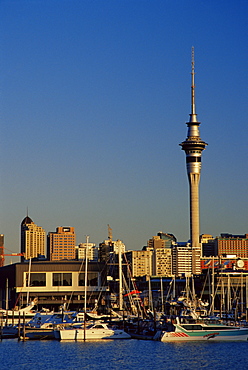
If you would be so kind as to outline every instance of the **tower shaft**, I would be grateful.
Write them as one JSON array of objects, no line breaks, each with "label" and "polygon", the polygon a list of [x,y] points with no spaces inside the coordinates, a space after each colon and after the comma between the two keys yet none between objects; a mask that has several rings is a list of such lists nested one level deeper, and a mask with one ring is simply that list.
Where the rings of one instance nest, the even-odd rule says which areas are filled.
[{"label": "tower shaft", "polygon": [[190,203],[190,233],[191,243],[192,247],[199,247],[199,234],[200,236],[199,227],[199,187],[200,175],[195,173],[192,173],[188,174],[189,181]]},{"label": "tower shaft", "polygon": [[186,155],[186,165],[188,178],[189,182],[190,198],[190,239],[192,248],[199,248],[200,244],[199,240],[200,234],[199,206],[199,187],[201,168],[201,155],[207,144],[200,138],[200,134],[199,129],[200,122],[197,121],[197,117],[195,105],[195,71],[194,52],[194,48],[192,48],[191,75],[191,107],[190,120],[186,123],[188,127],[188,131],[186,140],[180,144]]}]

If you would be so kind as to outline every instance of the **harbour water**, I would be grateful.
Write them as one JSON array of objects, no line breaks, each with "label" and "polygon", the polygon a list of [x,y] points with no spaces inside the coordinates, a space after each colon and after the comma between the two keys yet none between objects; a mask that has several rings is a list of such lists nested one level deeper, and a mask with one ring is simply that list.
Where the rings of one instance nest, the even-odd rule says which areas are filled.
[{"label": "harbour water", "polygon": [[141,369],[189,370],[208,369],[223,370],[234,369],[246,369],[248,361],[248,342],[215,342],[167,343],[137,340],[104,341],[94,342],[75,342],[41,341],[33,341],[19,342],[15,339],[5,339],[0,344],[0,368],[3,370],[26,369],[45,370],[61,369],[88,369],[95,370],[106,369],[113,370],[122,369],[126,370]]}]

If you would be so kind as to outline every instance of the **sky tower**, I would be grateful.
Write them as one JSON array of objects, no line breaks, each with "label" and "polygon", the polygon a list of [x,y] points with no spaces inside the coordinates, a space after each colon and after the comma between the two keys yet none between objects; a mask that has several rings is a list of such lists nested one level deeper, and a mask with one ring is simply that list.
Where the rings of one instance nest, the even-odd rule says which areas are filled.
[{"label": "sky tower", "polygon": [[191,107],[190,120],[186,123],[188,127],[187,139],[180,144],[186,155],[186,165],[189,182],[190,200],[190,239],[192,248],[196,248],[200,247],[199,234],[199,187],[201,168],[201,155],[207,144],[200,137],[199,128],[200,122],[197,121],[197,116],[195,106],[195,70],[194,51],[194,47],[192,47],[191,75]]}]

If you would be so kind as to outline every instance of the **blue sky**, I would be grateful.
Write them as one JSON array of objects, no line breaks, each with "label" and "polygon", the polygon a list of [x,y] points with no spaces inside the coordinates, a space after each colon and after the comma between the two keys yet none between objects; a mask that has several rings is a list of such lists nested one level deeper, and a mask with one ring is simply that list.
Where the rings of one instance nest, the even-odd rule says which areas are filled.
[{"label": "blue sky", "polygon": [[113,229],[113,238],[123,240],[128,249],[141,249],[151,237],[159,231],[173,233],[180,242],[189,239],[189,196],[184,153],[178,144],[185,140],[190,110],[190,89],[191,47],[195,46],[196,92],[196,106],[202,139],[209,144],[203,153],[200,192],[201,232],[216,236],[223,232],[243,234],[248,232],[247,206],[248,172],[247,118],[248,54],[248,1],[165,1],[95,0],[4,1],[0,3],[0,74],[1,144],[0,230],[5,236],[5,248],[16,253],[20,248],[20,224],[28,206],[30,218],[47,232],[55,230],[57,226],[75,226],[77,243],[85,241],[85,235],[90,235],[90,242],[98,243],[107,238],[107,224]]}]

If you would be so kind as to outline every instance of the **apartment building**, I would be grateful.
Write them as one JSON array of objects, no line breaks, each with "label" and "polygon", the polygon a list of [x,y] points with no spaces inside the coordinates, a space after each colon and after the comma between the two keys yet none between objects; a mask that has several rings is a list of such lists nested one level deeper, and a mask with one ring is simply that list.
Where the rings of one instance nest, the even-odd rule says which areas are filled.
[{"label": "apartment building", "polygon": [[150,276],[152,275],[152,254],[153,254],[152,250],[139,250],[135,251],[129,251],[125,253],[131,272],[132,277],[139,277],[147,275]]}]

